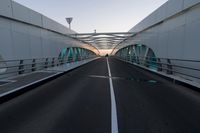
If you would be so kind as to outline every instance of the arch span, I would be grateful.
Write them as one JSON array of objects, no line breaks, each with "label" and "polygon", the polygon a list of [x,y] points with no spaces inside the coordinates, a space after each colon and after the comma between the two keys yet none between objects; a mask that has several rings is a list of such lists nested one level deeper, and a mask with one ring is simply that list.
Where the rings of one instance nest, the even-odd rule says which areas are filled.
[{"label": "arch span", "polygon": [[70,61],[68,62],[83,60],[89,58],[95,57],[96,55],[97,54],[92,51],[84,48],[78,47],[69,47],[67,48],[63,48],[60,52],[59,57],[60,59]]},{"label": "arch span", "polygon": [[121,49],[118,50],[115,55],[120,58],[122,59],[130,62],[144,65],[152,69],[156,70],[158,69],[156,56],[153,50],[147,46],[142,44],[133,44],[135,45],[130,45]]}]

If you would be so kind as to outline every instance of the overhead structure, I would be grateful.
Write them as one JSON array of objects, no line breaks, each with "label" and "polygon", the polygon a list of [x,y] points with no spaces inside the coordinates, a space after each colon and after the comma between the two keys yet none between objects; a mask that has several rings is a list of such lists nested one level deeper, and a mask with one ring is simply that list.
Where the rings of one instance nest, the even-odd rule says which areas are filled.
[{"label": "overhead structure", "polygon": [[136,34],[132,32],[112,32],[110,33],[88,33],[72,34],[70,35],[71,37],[78,40],[89,44],[97,48],[98,49],[111,49],[115,48],[118,44],[122,42],[128,38]]}]

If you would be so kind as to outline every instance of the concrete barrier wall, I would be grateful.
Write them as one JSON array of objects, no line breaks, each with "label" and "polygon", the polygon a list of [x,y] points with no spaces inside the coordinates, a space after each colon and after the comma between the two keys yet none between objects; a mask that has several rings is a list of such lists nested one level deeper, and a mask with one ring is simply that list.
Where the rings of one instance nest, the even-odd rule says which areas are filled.
[{"label": "concrete barrier wall", "polygon": [[143,44],[153,49],[157,57],[169,58],[190,59],[199,60],[200,56],[199,51],[200,47],[199,43],[200,43],[200,15],[199,16],[200,10],[200,0],[170,0],[159,8],[130,30],[132,32],[138,33],[137,35],[122,44],[117,48],[119,49],[128,45],[137,44]]},{"label": "concrete barrier wall", "polygon": [[71,34],[75,32],[58,23],[53,20],[48,18],[45,16],[17,3],[10,0],[1,0],[0,3],[0,54],[4,60],[21,59],[31,58],[52,57],[57,57],[62,48],[71,47],[82,47],[87,48],[91,50],[95,49],[88,45],[75,40],[65,36],[64,34]]},{"label": "concrete barrier wall", "polygon": [[[170,0],[159,8],[130,30],[130,32],[136,32],[137,34],[123,43],[118,46],[115,52],[119,49],[128,46],[128,45],[141,44],[145,45],[153,50],[157,58],[181,59],[196,60],[200,60],[200,56],[199,52],[200,48],[200,0]],[[172,61],[172,64],[175,65],[186,66],[194,68],[200,68],[200,64],[199,63]],[[195,76],[199,77],[200,73],[195,71],[182,69],[173,67],[173,70],[189,74]],[[189,78],[186,75],[186,78],[200,82],[200,80]]]}]

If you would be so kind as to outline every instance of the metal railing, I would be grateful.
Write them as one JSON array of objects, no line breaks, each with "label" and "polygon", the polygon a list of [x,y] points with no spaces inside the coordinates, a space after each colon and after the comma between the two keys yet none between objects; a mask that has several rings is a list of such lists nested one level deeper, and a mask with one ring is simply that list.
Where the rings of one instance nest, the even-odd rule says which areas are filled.
[{"label": "metal railing", "polygon": [[75,57],[60,58],[58,57],[42,58],[26,59],[14,60],[0,61],[0,79],[3,79],[8,78],[12,76],[16,76],[19,75],[36,71],[42,70],[53,67],[58,66],[60,66],[64,64],[76,62],[91,58],[96,57],[94,56],[77,56]]},{"label": "metal railing", "polygon": [[137,64],[159,72],[162,72],[168,75],[173,75],[181,77],[188,80],[200,82],[200,60],[196,60],[178,59],[158,58],[154,57],[150,57],[134,56],[127,56],[119,57],[119,56],[117,57],[128,62]]}]

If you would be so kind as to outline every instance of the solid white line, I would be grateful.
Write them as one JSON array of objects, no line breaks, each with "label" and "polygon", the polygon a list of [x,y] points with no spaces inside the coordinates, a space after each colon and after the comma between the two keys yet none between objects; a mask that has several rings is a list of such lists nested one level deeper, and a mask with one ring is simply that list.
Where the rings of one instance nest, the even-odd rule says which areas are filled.
[{"label": "solid white line", "polygon": [[109,63],[108,58],[106,58],[107,62],[108,71],[109,75],[110,90],[111,96],[111,133],[118,133],[118,123],[117,114],[116,103],[114,91],[111,72],[110,70],[110,66]]}]

